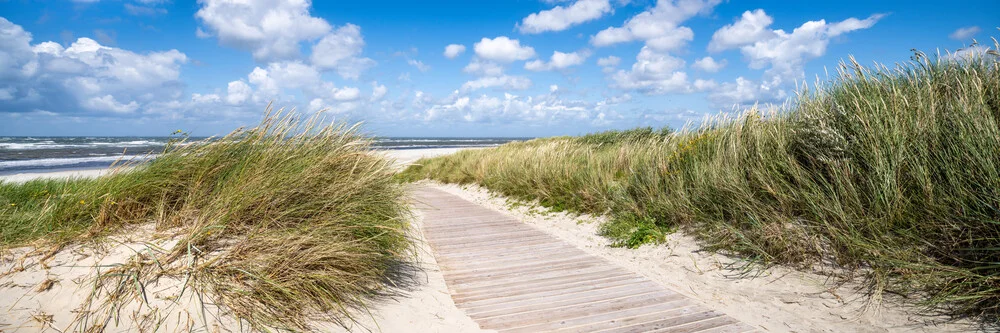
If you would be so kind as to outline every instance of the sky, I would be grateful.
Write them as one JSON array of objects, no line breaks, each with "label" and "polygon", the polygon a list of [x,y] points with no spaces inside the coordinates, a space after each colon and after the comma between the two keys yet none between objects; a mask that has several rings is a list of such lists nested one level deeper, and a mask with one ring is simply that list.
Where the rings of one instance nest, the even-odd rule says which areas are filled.
[{"label": "sky", "polygon": [[0,0],[0,136],[161,136],[179,129],[195,135],[215,135],[258,122],[268,104],[307,114],[320,112],[337,121],[362,122],[366,133],[387,136],[527,137],[580,134],[608,129],[644,126],[678,128],[722,112],[735,112],[756,104],[781,104],[794,97],[799,85],[828,82],[840,62],[852,56],[861,64],[907,62],[915,48],[929,53],[962,50],[977,40],[992,47],[991,37],[1000,36],[1000,2],[993,0],[942,3],[927,1],[847,1],[593,0],[440,1],[179,0],[55,1]]}]

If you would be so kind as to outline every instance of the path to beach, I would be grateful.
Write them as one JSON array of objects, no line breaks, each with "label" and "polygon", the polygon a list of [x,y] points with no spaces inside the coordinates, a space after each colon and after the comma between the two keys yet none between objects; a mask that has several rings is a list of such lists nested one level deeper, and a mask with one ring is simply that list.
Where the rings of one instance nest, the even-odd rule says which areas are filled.
[{"label": "path to beach", "polygon": [[573,331],[583,332],[747,332],[753,328],[601,258],[591,255],[516,219],[440,190],[424,186],[415,190],[417,205],[424,215],[423,232],[443,273],[448,288],[456,304],[483,328],[505,332]]}]

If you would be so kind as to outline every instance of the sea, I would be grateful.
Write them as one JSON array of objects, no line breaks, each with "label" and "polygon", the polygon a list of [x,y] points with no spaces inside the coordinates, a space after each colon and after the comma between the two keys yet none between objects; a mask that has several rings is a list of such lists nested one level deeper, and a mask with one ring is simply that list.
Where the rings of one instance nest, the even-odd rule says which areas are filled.
[{"label": "sea", "polygon": [[[102,168],[108,167],[120,160],[139,160],[152,158],[164,149],[171,137],[0,137],[0,175],[5,175],[30,172],[45,172]],[[378,137],[374,139],[373,149],[385,150],[473,147],[487,147],[500,145],[508,142],[524,140],[531,138],[471,138],[449,137]],[[188,140],[196,140],[204,138],[191,138]]]}]

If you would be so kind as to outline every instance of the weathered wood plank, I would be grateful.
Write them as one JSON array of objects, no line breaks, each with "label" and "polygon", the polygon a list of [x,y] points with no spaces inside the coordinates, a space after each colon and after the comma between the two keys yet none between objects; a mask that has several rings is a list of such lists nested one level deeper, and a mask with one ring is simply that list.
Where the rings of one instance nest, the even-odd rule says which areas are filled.
[{"label": "weathered wood plank", "polygon": [[422,231],[433,251],[455,303],[484,328],[513,332],[540,332],[557,330],[571,332],[642,332],[653,331],[676,332],[747,332],[755,329],[727,316],[692,302],[684,296],[600,258],[591,255],[521,221],[439,190],[425,187],[416,190],[417,208],[423,212],[424,220]]}]

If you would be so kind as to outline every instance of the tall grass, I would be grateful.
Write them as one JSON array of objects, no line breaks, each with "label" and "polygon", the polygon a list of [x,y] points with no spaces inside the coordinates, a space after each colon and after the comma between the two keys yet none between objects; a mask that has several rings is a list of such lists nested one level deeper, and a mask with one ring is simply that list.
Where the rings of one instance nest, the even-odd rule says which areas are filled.
[{"label": "tall grass", "polygon": [[454,183],[475,183],[516,198],[537,199],[545,206],[582,212],[611,214],[612,221],[602,227],[605,234],[618,240],[619,245],[635,246],[659,239],[671,229],[681,228],[699,236],[709,248],[734,253],[763,264],[822,265],[860,275],[875,302],[886,292],[898,293],[929,311],[979,319],[996,326],[1000,312],[1000,63],[995,49],[973,58],[948,55],[931,58],[918,52],[911,62],[894,67],[863,67],[852,60],[842,65],[836,78],[814,90],[801,90],[797,102],[781,110],[751,110],[736,116],[721,115],[672,135],[594,144],[584,137],[540,139],[419,161],[400,176],[408,180],[427,178]]},{"label": "tall grass", "polygon": [[152,222],[158,230],[175,231],[181,239],[177,246],[160,252],[142,253],[129,263],[104,272],[97,280],[91,300],[103,313],[84,313],[77,324],[83,330],[101,330],[115,318],[114,312],[132,302],[144,302],[142,286],[164,276],[187,280],[186,287],[206,296],[255,329],[309,329],[313,319],[349,320],[353,308],[363,307],[376,297],[389,293],[412,254],[407,234],[405,190],[391,178],[394,173],[390,160],[369,153],[369,141],[358,135],[355,127],[324,123],[321,115],[303,119],[290,112],[270,112],[258,126],[212,140],[172,145],[149,163],[128,166],[126,170],[102,178],[69,180],[36,180],[21,184],[0,183],[0,228],[4,247],[40,242],[61,244],[110,234]]}]

